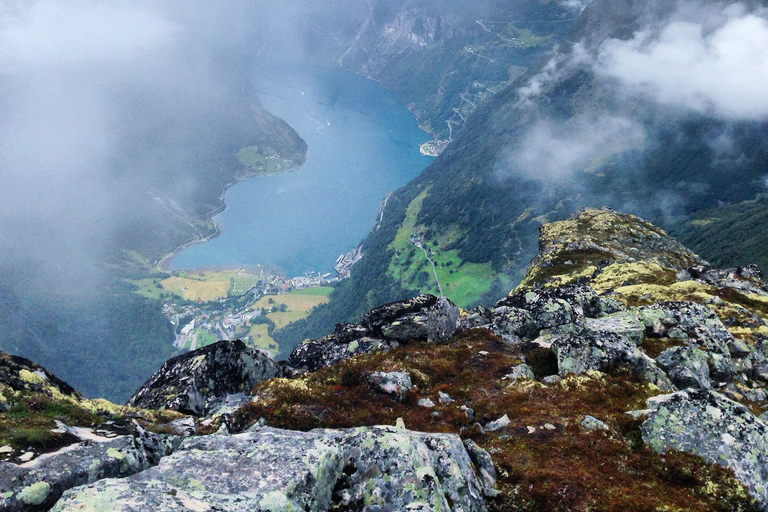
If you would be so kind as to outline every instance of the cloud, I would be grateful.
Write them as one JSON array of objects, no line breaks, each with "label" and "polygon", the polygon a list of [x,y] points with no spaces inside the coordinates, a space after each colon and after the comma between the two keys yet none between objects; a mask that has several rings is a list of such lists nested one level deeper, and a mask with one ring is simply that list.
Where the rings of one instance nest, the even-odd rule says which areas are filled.
[{"label": "cloud", "polygon": [[583,11],[591,2],[593,0],[564,0],[559,4],[566,8],[579,12]]},{"label": "cloud", "polygon": [[626,118],[609,116],[597,117],[584,114],[560,123],[551,119],[538,120],[525,134],[518,145],[504,156],[497,167],[497,171],[504,175],[520,175],[533,179],[550,183],[567,179],[576,172],[598,166],[611,156],[642,147],[645,141],[645,132],[640,124]]},{"label": "cloud", "polygon": [[600,49],[594,70],[600,75],[616,79],[631,92],[645,95],[659,103],[729,120],[763,121],[768,118],[768,17],[764,10],[749,12],[741,3],[725,7],[720,4],[707,8],[691,9],[690,5],[659,31],[645,30],[637,33],[628,41],[608,40]]},{"label": "cloud", "polygon": [[[154,197],[161,196],[182,203],[195,197],[203,182],[198,178],[221,149],[221,142],[238,132],[232,106],[242,103],[243,79],[226,64],[227,44],[242,44],[246,36],[235,38],[226,29],[230,0],[214,6],[198,1],[180,3],[171,1],[79,0],[0,0],[0,163],[0,266],[14,259],[25,261],[38,260],[60,278],[71,281],[93,272],[78,270],[100,262],[126,226],[151,226],[164,220]],[[239,28],[249,17],[231,17]],[[228,34],[217,41],[215,33]]]}]

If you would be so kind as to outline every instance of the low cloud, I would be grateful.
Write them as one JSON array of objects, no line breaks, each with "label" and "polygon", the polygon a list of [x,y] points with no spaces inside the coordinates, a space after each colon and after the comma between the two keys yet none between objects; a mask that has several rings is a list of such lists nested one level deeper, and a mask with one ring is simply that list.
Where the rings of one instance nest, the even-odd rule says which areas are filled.
[{"label": "low cloud", "polygon": [[539,120],[527,131],[520,141],[519,145],[502,157],[496,169],[502,174],[507,175],[516,174],[541,181],[556,182],[565,179],[584,169],[596,168],[610,157],[624,152],[641,148],[645,142],[645,131],[641,125],[629,119],[609,116],[597,117],[584,115],[560,123],[550,119]]},{"label": "low cloud", "polygon": [[600,75],[616,79],[632,93],[641,94],[659,103],[729,120],[761,121],[768,118],[768,15],[765,10],[749,11],[741,4],[694,9],[689,5],[659,31],[646,30],[639,32],[629,41],[609,40],[601,47],[594,70]]},{"label": "low cloud", "polygon": [[579,12],[583,11],[591,2],[593,0],[564,0],[559,4],[566,8]]}]

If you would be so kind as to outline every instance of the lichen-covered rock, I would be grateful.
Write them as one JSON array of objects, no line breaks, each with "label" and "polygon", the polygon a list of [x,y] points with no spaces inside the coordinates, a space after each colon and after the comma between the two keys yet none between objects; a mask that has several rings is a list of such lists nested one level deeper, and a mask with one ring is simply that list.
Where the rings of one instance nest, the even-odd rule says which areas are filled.
[{"label": "lichen-covered rock", "polygon": [[79,392],[38,364],[21,357],[9,355],[0,350],[0,385],[4,385],[16,391],[40,392],[52,387],[59,393],[76,398],[82,398]]},{"label": "lichen-covered rock", "polygon": [[583,333],[589,335],[596,337],[600,337],[607,334],[615,334],[625,339],[636,346],[640,346],[645,338],[645,326],[635,315],[630,312],[620,312],[596,319],[590,318],[585,319]]},{"label": "lichen-covered rock", "polygon": [[307,341],[297,346],[284,363],[285,376],[292,377],[308,372],[313,372],[359,354],[369,353],[382,350],[388,350],[396,344],[383,340],[367,337],[360,338],[349,342],[340,342],[333,334],[320,339]]},{"label": "lichen-covered rock", "polygon": [[658,452],[673,450],[685,451],[699,456],[708,462],[722,465],[732,469],[737,479],[744,483],[763,508],[768,507],[768,426],[757,418],[744,406],[712,390],[687,390],[649,400],[650,414],[641,426],[643,440]]},{"label": "lichen-covered rock", "polygon": [[520,364],[512,368],[508,374],[503,377],[504,380],[509,380],[513,382],[517,381],[519,379],[531,379],[535,378],[534,372],[532,370],[528,365],[524,364]]},{"label": "lichen-covered rock", "polygon": [[500,493],[495,488],[497,481],[497,473],[493,464],[492,458],[488,452],[480,447],[471,439],[465,439],[464,445],[469,455],[479,474],[483,487],[484,494],[489,497],[497,496]]},{"label": "lichen-covered rock", "polygon": [[559,375],[564,377],[571,373],[578,375],[591,370],[608,371],[618,368],[628,368],[634,372],[643,376],[650,382],[656,385],[663,390],[673,390],[674,386],[664,372],[658,368],[653,360],[637,349],[635,345],[619,335],[611,333],[607,333],[599,337],[591,336],[568,336],[556,337],[552,343],[551,348],[556,355]]},{"label": "lichen-covered rock", "polygon": [[369,381],[373,387],[383,393],[393,395],[400,399],[409,391],[413,388],[411,377],[408,372],[374,372],[369,377]]},{"label": "lichen-covered rock", "polygon": [[624,263],[645,262],[668,269],[681,270],[706,263],[659,228],[632,215],[626,215],[604,208],[577,211],[569,220],[541,225],[539,232],[539,253],[529,267],[520,289],[535,286],[557,286],[580,280],[589,280],[600,274],[603,268],[613,263]]},{"label": "lichen-covered rock", "polygon": [[326,510],[332,507],[345,510],[422,510],[485,511],[481,486],[473,470],[469,456],[458,436],[446,434],[421,434],[394,427],[367,427],[355,429],[297,432],[263,428],[232,436],[208,436],[186,440],[176,453],[163,459],[158,466],[125,479],[101,481],[67,492],[53,510],[59,512],[80,510],[125,512],[139,510],[151,510],[157,512],[184,510],[209,511],[253,511]]},{"label": "lichen-covered rock", "polygon": [[531,316],[536,325],[537,330],[546,329],[573,323],[577,317],[571,304],[559,296],[557,289],[549,290],[533,289],[516,293],[499,301],[496,306],[497,309],[504,306],[521,310],[526,310]]},{"label": "lichen-covered rock", "polygon": [[24,464],[0,463],[0,512],[27,512],[50,509],[67,489],[108,478],[121,478],[140,472],[158,463],[161,458],[171,452],[173,446],[171,441],[145,431],[136,425],[134,434],[111,438],[103,437],[87,429],[69,429],[82,437],[82,442],[42,456]]},{"label": "lichen-covered rock", "polygon": [[664,337],[688,339],[697,340],[700,345],[710,352],[730,357],[728,344],[734,340],[733,336],[722,323],[713,310],[704,305],[692,302],[662,302],[648,307],[647,309],[658,311],[663,315],[660,320],[662,328],[658,335]]},{"label": "lichen-covered rock", "polygon": [[531,315],[527,310],[508,306],[498,306],[492,310],[492,330],[503,338],[509,342],[517,342],[521,338],[531,337],[535,336],[538,331],[538,326]]},{"label": "lichen-covered rock", "polygon": [[677,346],[668,349],[661,353],[656,359],[658,366],[665,371],[674,384],[680,389],[689,388],[706,389],[710,389],[711,385],[707,354],[698,348],[688,346],[684,347]]},{"label": "lichen-covered rock", "polygon": [[176,357],[166,362],[136,393],[128,402],[129,405],[150,409],[169,409],[192,415],[203,416],[223,398],[232,394],[249,392],[257,382],[282,375],[281,370],[277,363],[260,351],[247,347],[242,341],[221,341],[203,348]]},{"label": "lichen-covered rock", "polygon": [[456,332],[459,324],[459,310],[452,302],[445,298],[426,294],[418,296],[408,300],[395,302],[378,307],[363,316],[361,320],[362,325],[381,338],[398,341],[432,341],[448,339]]}]

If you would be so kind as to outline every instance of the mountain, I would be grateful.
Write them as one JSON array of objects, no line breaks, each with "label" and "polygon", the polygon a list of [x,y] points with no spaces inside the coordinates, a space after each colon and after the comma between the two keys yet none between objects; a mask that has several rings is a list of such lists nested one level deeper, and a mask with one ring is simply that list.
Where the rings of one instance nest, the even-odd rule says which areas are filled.
[{"label": "mountain", "polygon": [[[715,72],[724,65],[716,47],[758,16],[761,2],[734,3],[726,10],[720,2],[676,2],[614,2],[596,0],[587,5],[555,52],[479,108],[444,152],[421,176],[391,196],[383,212],[383,220],[375,226],[362,246],[365,255],[352,272],[352,278],[339,286],[328,304],[306,319],[277,334],[287,353],[294,344],[328,330],[337,320],[354,318],[374,305],[407,294],[439,293],[435,274],[445,295],[461,306],[492,302],[523,278],[526,263],[536,253],[536,233],[541,223],[565,218],[580,207],[607,205],[643,216],[681,236],[705,257],[727,265],[747,264],[743,255],[762,252],[749,246],[765,232],[753,214],[749,229],[739,222],[722,222],[716,238],[701,237],[702,218],[717,219],[721,208],[726,219],[738,208],[761,212],[765,202],[756,198],[765,193],[766,126],[760,102],[733,89],[738,85],[707,86],[691,78],[699,76],[680,62],[666,70],[674,84],[654,80],[671,48],[689,42],[692,50],[704,55],[701,65]],[[732,248],[721,253],[714,240],[727,241]],[[745,228],[753,237],[743,236]]]},{"label": "mountain", "polygon": [[331,335],[298,346],[286,363],[278,363],[239,342],[226,341],[170,359],[131,399],[132,408],[86,399],[44,369],[28,360],[2,355],[0,367],[0,507],[7,511],[144,510],[348,510],[583,511],[590,510],[757,511],[768,505],[766,410],[768,406],[768,286],[755,266],[716,270],[659,228],[635,216],[606,209],[586,209],[560,222],[543,224],[539,235],[540,251],[527,270],[525,283],[494,305],[462,311],[445,298],[426,295],[376,307],[354,324],[339,324]]},{"label": "mountain", "polygon": [[579,12],[574,3],[536,0],[518,0],[514,1],[486,0],[470,2],[423,0],[373,0],[369,2],[341,1],[330,2],[323,0],[289,11],[296,36],[285,33],[285,9],[266,12],[260,43],[266,52],[285,53],[330,67],[341,67],[370,77],[396,93],[398,99],[414,112],[420,125],[441,140],[450,140],[480,104],[500,91],[534,64],[563,38]]}]

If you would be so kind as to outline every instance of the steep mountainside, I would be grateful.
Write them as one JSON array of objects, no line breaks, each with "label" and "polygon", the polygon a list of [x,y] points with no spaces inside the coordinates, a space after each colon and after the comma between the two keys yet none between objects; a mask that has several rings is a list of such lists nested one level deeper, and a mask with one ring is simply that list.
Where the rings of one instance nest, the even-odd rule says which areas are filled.
[{"label": "steep mountainside", "polygon": [[[564,37],[579,12],[579,8],[569,8],[566,2],[532,0],[459,2],[455,0],[373,0],[368,2],[345,1],[313,2],[295,13],[299,41],[294,41],[282,31],[264,37],[267,50],[281,48],[288,41],[299,58],[305,58],[330,66],[340,66],[373,78],[396,93],[399,99],[415,113],[420,124],[438,139],[449,139],[481,103],[500,91],[524,72]],[[284,15],[283,11],[273,13],[274,18]],[[284,28],[285,22],[276,25]]]},{"label": "steep mountainside", "polygon": [[[754,17],[750,10],[762,3],[739,4],[724,10],[719,2],[703,2],[697,10],[688,2],[616,2],[596,0],[585,9],[553,56],[481,106],[447,150],[417,179],[390,197],[380,222],[364,243],[365,255],[350,279],[339,287],[329,303],[304,322],[280,334],[281,347],[321,333],[339,319],[351,319],[373,304],[395,298],[406,291],[438,293],[435,274],[445,294],[462,306],[478,301],[491,302],[522,278],[525,265],[535,253],[536,231],[543,222],[563,219],[581,206],[608,205],[641,215],[686,238],[709,259],[718,258],[719,248],[695,233],[702,225],[685,224],[704,215],[715,219],[714,207],[751,201],[765,190],[768,125],[747,106],[728,102],[734,96],[719,97],[717,89],[708,91],[685,82],[691,74],[683,75],[675,88],[647,81],[653,73],[638,77],[626,72],[641,65],[657,74],[663,62],[652,61],[654,47],[661,53],[682,27],[692,27],[705,51],[715,53],[712,44]],[[745,264],[745,249],[765,231],[758,223],[751,223],[753,237],[742,236],[743,223],[723,222],[718,237],[733,244],[717,261],[728,265]],[[762,211],[764,201],[744,204],[754,212]],[[691,95],[676,95],[675,90],[692,87]]]},{"label": "steep mountainside", "polygon": [[491,307],[461,311],[447,299],[426,295],[373,308],[354,324],[339,324],[331,335],[302,344],[280,365],[242,343],[224,341],[170,360],[132,397],[131,404],[165,410],[155,411],[88,401],[42,368],[25,360],[0,355],[0,505],[6,511],[197,510],[321,511],[418,510],[471,511],[758,511],[768,507],[768,425],[768,286],[755,266],[716,270],[658,228],[634,216],[606,209],[582,211],[567,220],[541,226],[540,252],[527,271],[525,284]]}]

